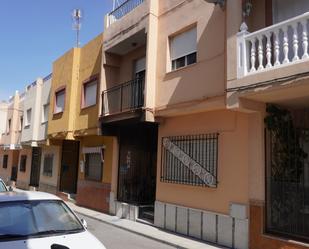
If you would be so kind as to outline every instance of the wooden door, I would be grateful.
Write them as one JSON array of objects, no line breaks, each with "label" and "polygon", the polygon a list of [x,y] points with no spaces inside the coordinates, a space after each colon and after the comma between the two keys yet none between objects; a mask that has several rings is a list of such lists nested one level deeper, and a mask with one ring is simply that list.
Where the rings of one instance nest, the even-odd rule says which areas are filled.
[{"label": "wooden door", "polygon": [[79,142],[75,141],[64,140],[63,142],[62,151],[61,169],[60,182],[60,191],[68,193],[76,193],[77,191],[77,181],[78,173],[79,151]]}]

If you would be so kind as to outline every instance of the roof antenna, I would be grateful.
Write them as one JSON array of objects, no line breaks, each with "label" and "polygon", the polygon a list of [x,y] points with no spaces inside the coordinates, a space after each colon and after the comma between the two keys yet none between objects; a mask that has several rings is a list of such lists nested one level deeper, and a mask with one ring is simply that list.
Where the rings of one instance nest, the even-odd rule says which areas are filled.
[{"label": "roof antenna", "polygon": [[73,26],[73,30],[76,30],[76,46],[77,48],[80,47],[80,31],[81,27],[82,11],[79,9],[74,9],[72,13],[72,17],[73,23],[72,28]]}]

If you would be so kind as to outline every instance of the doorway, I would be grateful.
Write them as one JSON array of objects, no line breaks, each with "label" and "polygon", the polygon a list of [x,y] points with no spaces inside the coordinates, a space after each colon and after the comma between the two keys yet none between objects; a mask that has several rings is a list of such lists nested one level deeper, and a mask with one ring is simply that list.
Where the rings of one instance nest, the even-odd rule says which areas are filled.
[{"label": "doorway", "polygon": [[29,185],[33,187],[38,187],[39,185],[40,177],[40,173],[41,157],[42,151],[40,147],[33,147],[32,150],[32,155],[31,170],[30,179],[30,183]]},{"label": "doorway", "polygon": [[[140,206],[139,211],[147,210],[148,214],[152,210],[155,202],[156,180],[157,147],[158,132],[158,128],[157,124],[149,123],[142,123],[133,125],[121,127],[119,139],[120,146],[119,157],[118,186],[118,199],[119,201]],[[140,212],[140,216],[144,215]]]},{"label": "doorway", "polygon": [[77,141],[64,140],[63,142],[62,149],[61,169],[60,178],[60,184],[59,191],[67,193],[76,194],[77,190],[78,167],[79,157],[79,142]]}]

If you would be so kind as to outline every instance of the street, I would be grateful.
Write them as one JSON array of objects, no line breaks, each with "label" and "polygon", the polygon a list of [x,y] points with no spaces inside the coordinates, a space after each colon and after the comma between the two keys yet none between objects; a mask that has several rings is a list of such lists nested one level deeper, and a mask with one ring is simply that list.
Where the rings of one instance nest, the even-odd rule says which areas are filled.
[{"label": "street", "polygon": [[89,218],[79,214],[77,215],[81,218],[84,218],[87,222],[88,230],[93,234],[104,244],[107,249],[175,249],[175,247],[169,246],[161,243],[127,231],[106,224],[98,221],[94,219]]}]

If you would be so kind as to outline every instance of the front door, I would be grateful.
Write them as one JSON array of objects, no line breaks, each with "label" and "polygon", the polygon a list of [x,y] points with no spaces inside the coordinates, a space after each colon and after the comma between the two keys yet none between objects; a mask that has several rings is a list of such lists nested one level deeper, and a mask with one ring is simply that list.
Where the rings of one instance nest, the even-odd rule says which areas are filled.
[{"label": "front door", "polygon": [[68,193],[76,193],[77,189],[78,166],[79,158],[79,142],[75,141],[65,140],[63,141],[62,152],[61,168],[60,183],[60,191]]},{"label": "front door", "polygon": [[120,149],[118,181],[118,200],[139,205],[149,205],[153,204],[155,200],[156,178],[156,167],[157,145],[157,124],[145,124],[136,125],[123,127],[120,136]]},{"label": "front door", "polygon": [[39,186],[40,174],[41,155],[42,152],[40,147],[33,147],[32,150],[32,158],[31,169],[30,182],[30,186],[37,187]]}]

